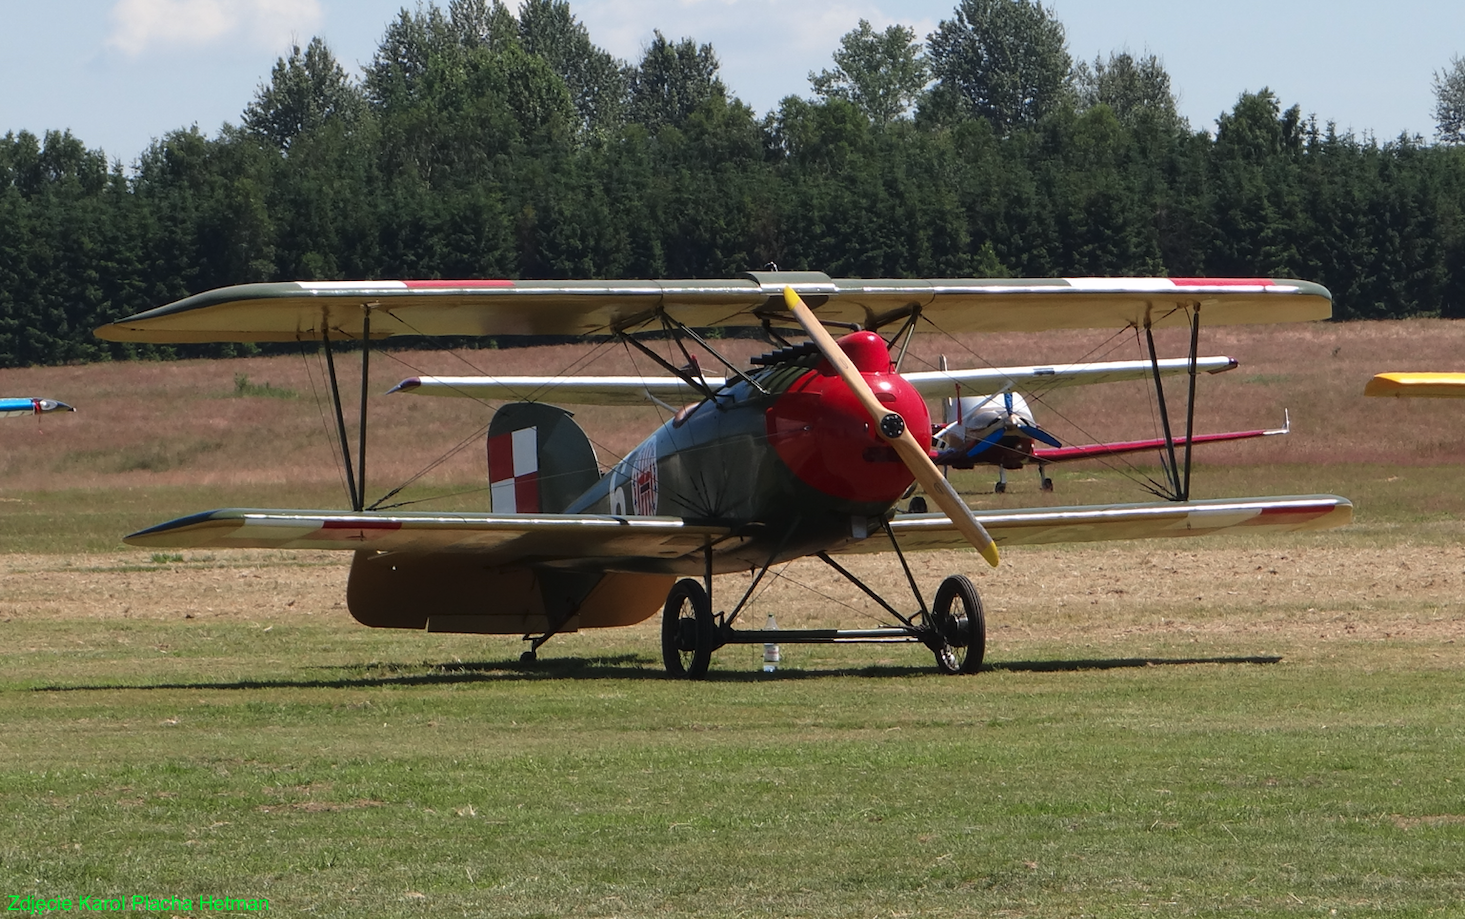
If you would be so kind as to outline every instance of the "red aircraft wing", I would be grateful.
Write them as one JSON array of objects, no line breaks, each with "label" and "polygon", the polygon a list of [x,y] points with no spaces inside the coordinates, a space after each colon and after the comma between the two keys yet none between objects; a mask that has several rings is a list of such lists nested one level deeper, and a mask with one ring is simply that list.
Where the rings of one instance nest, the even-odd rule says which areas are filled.
[{"label": "red aircraft wing", "polygon": [[[1042,464],[1058,463],[1163,449],[1167,446],[1167,441],[1162,438],[1050,448],[1033,448],[1032,457]],[[1187,443],[1196,444],[1220,442],[1247,439],[1288,433],[1288,427],[1278,429],[1256,430],[1194,435],[1188,439],[1183,436],[1174,438],[1175,447],[1184,447]]]}]

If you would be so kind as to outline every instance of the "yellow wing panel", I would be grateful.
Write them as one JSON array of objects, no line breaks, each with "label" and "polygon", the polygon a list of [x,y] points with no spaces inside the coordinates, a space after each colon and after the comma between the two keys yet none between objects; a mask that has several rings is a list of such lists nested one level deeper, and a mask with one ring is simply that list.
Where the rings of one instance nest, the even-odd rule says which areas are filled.
[{"label": "yellow wing panel", "polygon": [[1431,372],[1415,373],[1381,373],[1372,378],[1365,387],[1364,396],[1384,397],[1465,398],[1465,373]]}]

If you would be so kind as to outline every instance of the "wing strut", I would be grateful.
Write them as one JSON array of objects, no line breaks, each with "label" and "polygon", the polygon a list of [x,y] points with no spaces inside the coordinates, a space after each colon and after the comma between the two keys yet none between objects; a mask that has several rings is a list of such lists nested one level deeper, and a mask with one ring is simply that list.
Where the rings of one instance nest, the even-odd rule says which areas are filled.
[{"label": "wing strut", "polygon": [[1195,397],[1197,376],[1198,344],[1200,321],[1200,305],[1196,304],[1191,319],[1191,333],[1189,363],[1189,388],[1186,425],[1186,440],[1184,454],[1183,500],[1188,500],[1190,492],[1190,485],[1192,466],[1192,456]]},{"label": "wing strut", "polygon": [[322,325],[321,338],[324,348],[342,458],[344,464],[348,496],[353,511],[359,512],[365,510],[367,418],[367,401],[369,382],[370,320],[372,305],[363,303],[361,396],[358,423],[358,445],[357,464],[354,472],[348,437],[328,325]]},{"label": "wing strut", "polygon": [[369,377],[370,332],[371,305],[363,305],[362,330],[362,368],[361,375],[359,420],[357,492],[354,510],[361,511],[365,505],[366,483],[367,411],[368,382]]},{"label": "wing strut", "polygon": [[1198,343],[1200,322],[1199,303],[1191,307],[1190,328],[1191,332],[1188,362],[1188,393],[1183,460],[1183,478],[1180,463],[1177,459],[1175,437],[1171,426],[1151,323],[1147,316],[1145,323],[1145,331],[1165,445],[1161,460],[1170,488],[1170,495],[1161,495],[1176,502],[1189,501],[1191,473],[1196,382],[1198,373]]},{"label": "wing strut", "polygon": [[340,389],[336,372],[328,326],[322,326],[322,337],[337,425],[338,436],[344,464],[348,495],[353,511],[361,511],[362,505],[356,486],[340,395]]}]

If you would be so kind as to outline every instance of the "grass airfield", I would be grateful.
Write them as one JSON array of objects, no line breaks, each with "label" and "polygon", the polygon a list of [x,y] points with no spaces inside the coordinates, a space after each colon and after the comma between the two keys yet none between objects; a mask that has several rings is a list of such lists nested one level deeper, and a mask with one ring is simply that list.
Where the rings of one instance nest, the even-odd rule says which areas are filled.
[{"label": "grass airfield", "polygon": [[[1465,485],[1459,403],[1365,402],[1347,354],[1396,339],[1399,323],[1314,327],[1318,360],[1298,359],[1299,342],[1239,341],[1234,350],[1252,376],[1217,412],[1292,402],[1294,434],[1224,451],[1196,471],[1197,496],[1334,492],[1356,501],[1357,523],[1329,533],[1013,549],[994,573],[968,552],[912,555],[923,591],[952,570],[973,575],[988,607],[990,669],[972,678],[941,677],[917,646],[785,646],[779,671],[762,674],[759,648],[724,648],[704,684],[662,678],[655,624],[554,639],[535,666],[519,665],[517,640],[368,630],[344,611],[345,558],[331,553],[144,552],[119,545],[120,534],[186,512],[223,505],[340,506],[340,486],[294,457],[296,416],[317,411],[309,399],[229,399],[230,361],[203,385],[204,364],[48,369],[36,387],[0,371],[0,386],[80,403],[78,415],[7,426],[13,487],[0,493],[0,894],[23,897],[192,898],[264,898],[279,915],[668,916],[1457,916],[1465,902]],[[747,615],[789,627],[868,624],[872,608],[813,562],[785,568]],[[1038,495],[1032,473],[1014,474],[1011,494],[993,496],[986,472],[957,481],[975,506],[1145,500],[1118,471],[1088,468],[1060,472],[1055,496]],[[98,377],[94,428],[84,396],[55,389],[71,373],[167,375],[171,369],[203,405],[146,429],[105,406],[154,380]],[[384,427],[383,484],[419,425],[431,441],[444,407],[406,407]],[[881,556],[851,560],[881,590],[900,597],[898,568]],[[280,468],[257,467],[261,431],[281,429]],[[251,378],[309,392],[265,359],[250,359]],[[477,481],[451,465],[426,487],[456,494]],[[1371,452],[1379,445],[1426,444],[1394,464]],[[1429,329],[1430,349],[1459,345],[1445,323]],[[1423,347],[1407,369],[1454,366]],[[1074,402],[1095,427],[1111,407]],[[715,589],[725,599],[747,582],[727,575]]]}]

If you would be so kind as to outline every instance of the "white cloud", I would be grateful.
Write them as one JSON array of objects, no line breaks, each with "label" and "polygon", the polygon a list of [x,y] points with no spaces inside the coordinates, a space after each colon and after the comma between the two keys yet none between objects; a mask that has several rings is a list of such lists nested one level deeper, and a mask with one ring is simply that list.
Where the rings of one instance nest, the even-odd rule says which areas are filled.
[{"label": "white cloud", "polygon": [[274,50],[282,48],[302,34],[310,34],[324,20],[319,0],[118,0],[111,13],[112,28],[106,40],[106,46],[133,58],[151,50],[181,46],[197,48],[227,41],[242,41]]},{"label": "white cloud", "polygon": [[[936,24],[930,16],[915,15],[910,3],[896,4],[885,0],[672,0],[576,0],[571,9],[588,27],[593,41],[635,65],[657,27],[672,41],[688,36],[713,45],[722,63],[721,76],[734,93],[760,111],[772,108],[786,94],[809,95],[808,73],[829,67],[840,38],[863,18],[879,29],[898,22],[916,27],[919,41]],[[944,0],[937,0],[934,8],[950,10]]]}]

